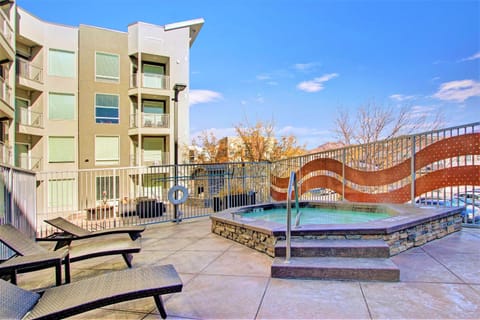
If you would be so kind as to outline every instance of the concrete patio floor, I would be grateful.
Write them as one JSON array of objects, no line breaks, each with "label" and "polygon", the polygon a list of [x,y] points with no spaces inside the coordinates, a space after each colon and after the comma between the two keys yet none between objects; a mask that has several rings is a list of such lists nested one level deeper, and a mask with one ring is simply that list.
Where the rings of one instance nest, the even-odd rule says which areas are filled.
[{"label": "concrete patio floor", "polygon": [[[396,283],[382,282],[335,281],[270,279],[270,265],[273,258],[211,233],[209,218],[198,218],[184,221],[179,224],[165,223],[148,226],[141,239],[142,251],[134,256],[133,262],[134,268],[159,264],[173,264],[181,276],[184,285],[183,292],[164,297],[166,309],[170,319],[480,319],[480,229],[466,228],[459,232],[395,256],[392,260],[401,268],[401,281]],[[160,319],[153,300],[149,298],[119,304],[85,313],[71,318],[80,319]],[[120,255],[72,263],[72,282],[97,274],[127,268]],[[54,285],[54,269],[19,275],[19,285],[24,288],[40,288]]]}]

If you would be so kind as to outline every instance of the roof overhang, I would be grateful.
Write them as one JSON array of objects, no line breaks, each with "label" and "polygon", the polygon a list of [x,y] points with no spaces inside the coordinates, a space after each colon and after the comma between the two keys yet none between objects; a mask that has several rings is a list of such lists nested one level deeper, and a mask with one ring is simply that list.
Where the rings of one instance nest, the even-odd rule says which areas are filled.
[{"label": "roof overhang", "polygon": [[190,47],[191,47],[204,23],[205,22],[203,18],[199,18],[197,19],[196,19],[168,24],[167,23],[164,27],[165,32],[166,31],[183,28],[189,28],[190,42]]}]

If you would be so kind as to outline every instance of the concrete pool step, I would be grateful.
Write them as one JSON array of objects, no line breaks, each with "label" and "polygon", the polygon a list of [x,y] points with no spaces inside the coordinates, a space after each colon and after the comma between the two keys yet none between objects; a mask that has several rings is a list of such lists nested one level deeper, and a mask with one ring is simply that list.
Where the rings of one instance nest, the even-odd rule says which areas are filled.
[{"label": "concrete pool step", "polygon": [[[388,258],[390,255],[389,246],[384,240],[340,240],[318,239],[299,240],[295,239],[291,241],[291,257],[347,257],[370,258]],[[275,246],[275,257],[286,257],[286,241],[278,241]]]},{"label": "concrete pool step", "polygon": [[284,257],[278,257],[274,259],[271,268],[271,276],[274,278],[292,278],[311,279],[334,280],[380,281],[399,281],[400,277],[400,270],[389,258],[356,258],[334,257],[292,257],[287,264]]}]

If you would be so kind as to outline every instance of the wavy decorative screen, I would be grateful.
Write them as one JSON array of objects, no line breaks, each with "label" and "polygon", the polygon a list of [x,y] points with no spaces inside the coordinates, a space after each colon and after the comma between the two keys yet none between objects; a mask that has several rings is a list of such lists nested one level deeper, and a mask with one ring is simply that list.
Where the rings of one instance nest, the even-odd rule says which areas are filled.
[{"label": "wavy decorative screen", "polygon": [[274,200],[286,200],[289,172],[295,171],[299,180],[299,192],[303,195],[321,189],[324,195],[336,194],[335,200],[343,199],[348,201],[365,202],[405,203],[421,196],[450,199],[456,194],[480,187],[480,122],[464,126],[440,130],[363,145],[353,146],[277,162],[272,166],[271,195]]}]

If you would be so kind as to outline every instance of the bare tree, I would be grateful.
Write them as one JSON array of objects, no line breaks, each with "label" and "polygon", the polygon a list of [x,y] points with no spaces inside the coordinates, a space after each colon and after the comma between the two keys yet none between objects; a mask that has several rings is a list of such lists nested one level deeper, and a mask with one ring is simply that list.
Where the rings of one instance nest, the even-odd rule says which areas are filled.
[{"label": "bare tree", "polygon": [[437,129],[443,124],[443,116],[440,111],[433,114],[429,117],[427,113],[415,113],[410,106],[405,105],[399,108],[391,106],[383,106],[372,101],[365,104],[358,108],[355,120],[352,121],[349,114],[344,110],[340,110],[335,121],[336,127],[334,130],[339,140],[347,145],[356,144],[366,144],[403,135],[408,134],[421,130],[425,131]]},{"label": "bare tree", "polygon": [[441,112],[430,114],[416,110],[409,106],[396,107],[379,105],[372,101],[358,108],[354,120],[351,119],[350,114],[343,110],[340,110],[335,121],[336,125],[335,132],[339,140],[348,146],[355,144],[363,145],[362,149],[351,149],[346,155],[346,161],[357,163],[357,165],[366,169],[371,169],[384,167],[387,162],[392,162],[394,157],[397,157],[396,153],[401,152],[401,146],[396,147],[393,141],[389,146],[390,152],[387,157],[382,152],[383,158],[379,155],[379,150],[384,150],[381,145],[374,146],[373,143],[412,133],[419,131],[427,131],[437,129],[443,125],[443,116]]}]

